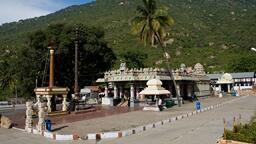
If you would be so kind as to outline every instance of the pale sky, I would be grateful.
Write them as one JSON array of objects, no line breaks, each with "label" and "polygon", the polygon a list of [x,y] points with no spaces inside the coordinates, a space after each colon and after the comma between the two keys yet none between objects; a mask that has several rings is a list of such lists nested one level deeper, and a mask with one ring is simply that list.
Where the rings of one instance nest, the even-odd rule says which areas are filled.
[{"label": "pale sky", "polygon": [[4,23],[16,21],[21,20],[19,19],[24,19],[36,17],[46,15],[72,5],[75,5],[87,3],[92,1],[94,0],[0,0],[0,25]]}]

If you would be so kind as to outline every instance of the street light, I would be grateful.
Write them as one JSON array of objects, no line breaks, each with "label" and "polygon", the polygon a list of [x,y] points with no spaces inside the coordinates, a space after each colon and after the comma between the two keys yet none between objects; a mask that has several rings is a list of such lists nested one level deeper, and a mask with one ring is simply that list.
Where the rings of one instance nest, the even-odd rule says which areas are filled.
[{"label": "street light", "polygon": [[252,51],[256,52],[256,48],[251,48]]}]

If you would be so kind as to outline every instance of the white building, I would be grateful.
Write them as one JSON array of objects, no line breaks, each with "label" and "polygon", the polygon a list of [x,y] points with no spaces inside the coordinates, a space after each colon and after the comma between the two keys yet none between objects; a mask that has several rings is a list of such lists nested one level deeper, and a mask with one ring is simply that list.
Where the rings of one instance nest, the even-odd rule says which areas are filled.
[{"label": "white building", "polygon": [[222,91],[227,92],[231,89],[234,88],[234,90],[236,90],[240,88],[240,90],[247,89],[252,89],[255,84],[256,80],[255,72],[242,72],[240,73],[225,73],[219,74],[208,74],[211,80],[211,86],[214,90],[218,91]]}]

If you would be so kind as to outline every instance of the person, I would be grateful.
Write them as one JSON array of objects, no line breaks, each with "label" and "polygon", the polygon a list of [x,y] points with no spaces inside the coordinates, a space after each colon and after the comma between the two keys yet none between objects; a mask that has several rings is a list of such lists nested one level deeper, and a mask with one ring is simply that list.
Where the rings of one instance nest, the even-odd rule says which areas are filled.
[{"label": "person", "polygon": [[158,106],[160,111],[162,111],[163,107],[162,101],[162,97],[159,97],[158,102]]}]

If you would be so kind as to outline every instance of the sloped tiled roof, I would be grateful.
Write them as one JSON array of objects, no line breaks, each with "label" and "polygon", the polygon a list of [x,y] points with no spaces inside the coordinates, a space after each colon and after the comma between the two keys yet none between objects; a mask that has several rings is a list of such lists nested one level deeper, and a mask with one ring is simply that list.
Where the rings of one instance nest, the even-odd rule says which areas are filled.
[{"label": "sloped tiled roof", "polygon": [[[232,75],[233,79],[248,78],[254,78],[255,76],[255,72],[242,72],[238,73],[229,73]],[[208,74],[206,75],[210,77],[210,79],[217,79],[221,78],[221,76],[225,73],[221,74]]]}]

